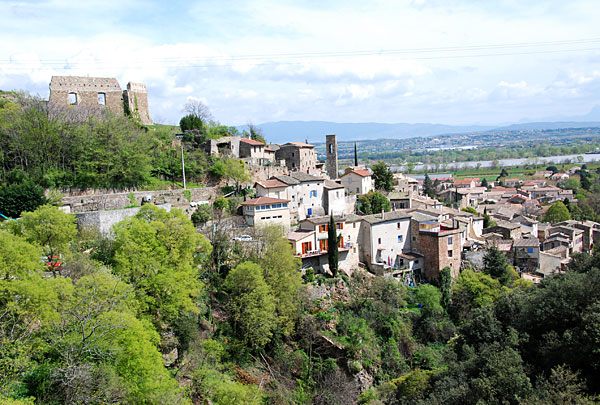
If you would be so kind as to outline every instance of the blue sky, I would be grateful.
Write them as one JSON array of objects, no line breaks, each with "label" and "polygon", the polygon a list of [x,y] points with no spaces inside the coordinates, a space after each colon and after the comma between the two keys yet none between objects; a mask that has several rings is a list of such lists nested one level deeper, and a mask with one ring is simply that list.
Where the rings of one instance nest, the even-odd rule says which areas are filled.
[{"label": "blue sky", "polygon": [[455,124],[493,124],[531,120],[553,120],[585,114],[600,102],[600,7],[597,0],[495,0],[295,1],[279,0],[209,1],[73,0],[0,1],[0,90],[21,89],[47,98],[50,76],[67,74],[116,77],[124,88],[129,80],[144,82],[148,86],[151,114],[156,122],[177,123],[187,100],[199,100],[208,105],[216,119],[229,125],[285,120],[321,120],[343,122],[425,122]]}]

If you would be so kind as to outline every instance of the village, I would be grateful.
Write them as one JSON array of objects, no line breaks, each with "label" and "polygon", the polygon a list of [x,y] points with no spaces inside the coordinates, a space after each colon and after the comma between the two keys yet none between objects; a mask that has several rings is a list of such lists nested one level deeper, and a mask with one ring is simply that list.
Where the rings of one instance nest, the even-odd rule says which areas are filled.
[{"label": "village", "polygon": [[[245,199],[232,217],[219,220],[219,227],[229,228],[231,238],[252,246],[254,231],[268,225],[281,226],[297,258],[301,258],[303,272],[310,268],[317,274],[332,276],[328,260],[328,228],[332,217],[338,234],[339,270],[349,276],[359,267],[373,274],[401,279],[408,285],[438,280],[441,269],[449,266],[455,279],[463,268],[481,268],[487,247],[492,246],[503,252],[522,278],[538,283],[545,277],[564,270],[574,253],[583,252],[590,253],[594,244],[600,237],[600,223],[570,220],[553,223],[539,221],[555,202],[574,202],[574,191],[558,187],[581,171],[581,167],[572,167],[566,172],[536,171],[529,180],[499,176],[498,181],[490,182],[476,178],[454,179],[451,174],[413,175],[394,173],[392,191],[375,190],[376,176],[370,168],[357,162],[340,172],[338,165],[336,135],[326,135],[326,161],[318,161],[314,145],[303,142],[268,144],[246,137],[235,135],[207,141],[203,149],[209,155],[243,160],[253,180],[244,185]],[[136,208],[124,208],[132,200],[122,193],[114,195],[92,195],[65,197],[63,209],[76,214],[80,224],[92,224],[107,233],[113,224],[136,212]],[[220,188],[207,188],[134,194],[140,204],[153,202],[165,208],[180,207],[190,216],[199,206],[211,204],[220,193]],[[389,208],[367,214],[361,208],[360,198],[380,191],[389,202]],[[198,228],[206,234],[217,226],[214,220]],[[433,198],[424,191],[426,187],[433,188]]]}]

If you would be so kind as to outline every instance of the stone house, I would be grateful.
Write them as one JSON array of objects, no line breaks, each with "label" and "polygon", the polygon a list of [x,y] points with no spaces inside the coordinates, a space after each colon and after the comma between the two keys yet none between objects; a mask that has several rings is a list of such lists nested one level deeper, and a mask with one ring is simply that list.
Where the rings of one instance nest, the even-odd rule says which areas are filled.
[{"label": "stone house", "polygon": [[520,224],[513,223],[511,222],[498,220],[496,226],[490,227],[483,230],[484,234],[490,233],[494,233],[501,234],[505,240],[506,239],[515,240],[520,238],[522,233],[522,229]]},{"label": "stone house", "polygon": [[571,255],[578,252],[583,252],[584,246],[584,230],[570,226],[562,225],[553,225],[548,229],[543,245],[543,250],[551,249],[560,246],[566,246],[569,250],[569,254]]},{"label": "stone house", "polygon": [[408,194],[409,196],[418,195],[419,187],[419,182],[416,178],[408,177],[401,173],[394,174],[395,190],[396,191],[404,194]]},{"label": "stone house", "polygon": [[363,169],[347,169],[345,173],[341,177],[341,182],[344,186],[348,193],[362,195],[374,190],[374,182],[372,178],[372,174],[370,171]]},{"label": "stone house", "polygon": [[317,173],[317,157],[314,145],[298,142],[291,142],[279,146],[275,153],[276,157],[276,160],[285,160],[285,164],[291,172]]},{"label": "stone house", "polygon": [[227,157],[238,158],[240,157],[240,150],[241,136],[225,136],[220,138],[207,140],[204,146],[205,152],[211,155]]},{"label": "stone house", "polygon": [[521,238],[513,241],[513,253],[514,261],[521,271],[534,271],[539,267],[540,255],[540,241],[536,238]]},{"label": "stone house", "polygon": [[323,187],[323,205],[326,215],[341,215],[345,213],[353,213],[353,207],[349,211],[346,203],[345,190],[344,186],[339,183],[329,180],[324,180]]},{"label": "stone house", "polygon": [[454,187],[457,188],[469,188],[476,187],[479,183],[479,178],[466,178],[464,179],[458,179],[454,181]]},{"label": "stone house", "polygon": [[[319,272],[327,273],[328,267],[328,232],[330,217],[327,216],[308,218],[300,222],[299,230],[288,235],[288,239],[292,244],[296,256],[301,258],[303,262],[303,267],[312,267]],[[361,230],[361,217],[353,214],[345,216],[334,216],[334,221],[336,225],[336,230],[339,240],[338,250],[339,254],[339,268],[349,273],[354,268],[358,267],[359,259],[359,251],[360,247],[358,243]]]},{"label": "stone house", "polygon": [[265,144],[259,141],[254,140],[247,138],[241,138],[239,146],[239,158],[265,159]]},{"label": "stone house", "polygon": [[289,208],[288,206],[289,200],[266,197],[259,197],[244,201],[241,203],[243,215],[248,226],[261,226],[273,224],[281,225],[286,231],[290,229],[291,222]]},{"label": "stone house", "polygon": [[403,209],[407,209],[411,208],[411,193],[394,191],[388,194],[387,197],[390,202],[391,208],[393,210]]},{"label": "stone house", "polygon": [[419,231],[419,237],[420,243],[412,249],[424,256],[424,261],[423,276],[428,280],[437,280],[442,269],[447,266],[451,268],[451,273],[453,278],[458,277],[461,265],[461,255],[462,251],[461,242],[461,230],[456,228],[449,228],[442,225],[436,226],[424,226],[428,224],[421,223]]},{"label": "stone house", "polygon": [[407,252],[411,252],[410,229],[411,214],[399,211],[392,211],[379,214],[369,215],[362,217],[362,224],[363,228],[361,243],[361,253],[360,257],[362,262],[366,263],[370,270],[375,272],[390,271],[394,268],[399,267],[398,255]]}]

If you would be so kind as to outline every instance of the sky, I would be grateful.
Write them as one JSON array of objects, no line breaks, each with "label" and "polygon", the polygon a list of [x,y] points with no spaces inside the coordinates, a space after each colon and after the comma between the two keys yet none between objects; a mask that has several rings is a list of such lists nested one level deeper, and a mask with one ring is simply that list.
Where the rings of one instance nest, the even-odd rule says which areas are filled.
[{"label": "sky", "polygon": [[555,120],[584,115],[600,102],[600,7],[597,0],[396,0],[392,1],[316,0],[162,1],[140,0],[0,0],[0,90],[23,90],[47,99],[52,75],[116,77],[123,89],[130,80],[147,84],[151,116],[156,123],[177,124],[187,101],[200,101],[208,106],[216,120],[227,125],[281,121],[381,122],[386,123],[500,124],[538,120]]}]

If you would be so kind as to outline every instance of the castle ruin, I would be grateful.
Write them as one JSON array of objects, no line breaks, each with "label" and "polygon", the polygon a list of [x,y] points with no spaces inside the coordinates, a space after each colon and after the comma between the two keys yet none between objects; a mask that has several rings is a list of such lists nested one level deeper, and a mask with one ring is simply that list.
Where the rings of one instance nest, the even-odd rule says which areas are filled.
[{"label": "castle ruin", "polygon": [[122,90],[116,78],[107,78],[72,76],[52,76],[50,84],[50,94],[49,103],[51,107],[70,108],[92,113],[106,109],[116,114],[129,114],[138,119],[142,125],[151,125],[152,121],[150,117],[146,86],[141,83],[129,82],[126,90]]}]

